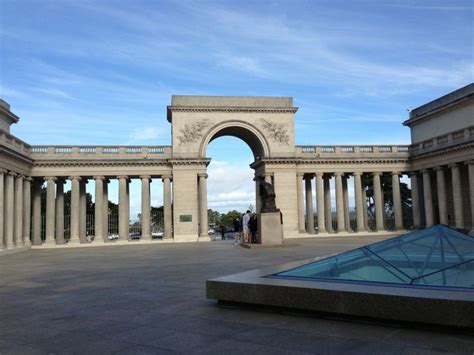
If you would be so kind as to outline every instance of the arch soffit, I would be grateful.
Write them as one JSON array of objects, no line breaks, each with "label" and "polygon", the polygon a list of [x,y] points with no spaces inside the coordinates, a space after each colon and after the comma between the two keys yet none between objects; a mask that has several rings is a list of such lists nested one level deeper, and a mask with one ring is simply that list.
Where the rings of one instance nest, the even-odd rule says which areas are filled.
[{"label": "arch soffit", "polygon": [[[268,143],[265,137],[258,128],[252,125],[247,122],[239,120],[231,120],[233,121],[222,122],[218,123],[211,127],[209,131],[202,140],[200,146],[199,151],[199,155],[201,158],[205,158],[208,144],[214,139],[220,137],[219,132],[234,128],[238,130],[246,131],[253,137],[251,138],[257,140],[257,144],[262,150],[263,156],[260,156],[260,158],[270,156],[270,151]],[[250,147],[256,159],[258,152],[255,151],[255,145],[248,141],[244,138],[238,135],[228,134],[222,134],[222,136],[226,135],[230,135],[242,139]]]}]

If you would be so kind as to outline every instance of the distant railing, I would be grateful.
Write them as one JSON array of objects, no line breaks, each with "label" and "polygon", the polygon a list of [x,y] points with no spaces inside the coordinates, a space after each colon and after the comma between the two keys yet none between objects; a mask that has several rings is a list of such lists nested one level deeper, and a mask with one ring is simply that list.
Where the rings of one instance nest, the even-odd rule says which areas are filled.
[{"label": "distant railing", "polygon": [[419,142],[410,146],[410,151],[411,155],[417,155],[430,152],[439,149],[445,149],[450,146],[455,145],[462,144],[468,142],[472,142],[474,139],[474,126],[471,126],[464,129],[460,130],[434,137],[424,141]]},{"label": "distant railing", "polygon": [[144,156],[149,154],[158,155],[171,155],[171,146],[43,146],[39,146],[33,146],[29,147],[29,151],[34,155],[38,155],[40,159],[48,158],[48,156],[52,158],[57,158],[61,156],[66,156],[70,158],[76,155],[81,157],[85,156],[102,155],[121,154],[134,156],[136,155],[140,155]]},{"label": "distant railing", "polygon": [[352,156],[359,153],[366,154],[375,154],[379,153],[384,154],[403,154],[408,155],[409,149],[409,145],[383,145],[369,146],[365,145],[337,146],[296,146],[297,151],[303,156],[311,154],[312,155],[318,154],[325,155],[337,155],[338,153],[344,155]]}]

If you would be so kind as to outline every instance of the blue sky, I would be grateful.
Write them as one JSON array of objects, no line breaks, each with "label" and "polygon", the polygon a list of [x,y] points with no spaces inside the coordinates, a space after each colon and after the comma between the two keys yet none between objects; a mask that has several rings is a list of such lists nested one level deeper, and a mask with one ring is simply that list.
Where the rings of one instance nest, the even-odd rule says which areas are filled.
[{"label": "blue sky", "polygon": [[[23,1],[1,0],[0,4],[1,28],[1,49],[0,96],[10,103],[22,121],[11,130],[14,134],[32,144],[103,144],[170,145],[170,126],[166,119],[166,108],[172,94],[293,96],[295,105],[300,107],[295,120],[296,144],[346,144],[409,143],[409,131],[400,124],[407,116],[407,109],[413,108],[473,81],[473,1],[199,1]],[[243,208],[252,197],[253,183],[247,179],[253,174],[248,167],[252,157],[248,147],[232,138],[220,138],[210,145],[208,155],[215,160],[210,167],[209,206],[225,210],[231,207]],[[132,200],[132,214],[140,203]],[[229,186],[240,186],[235,190],[229,191]]]}]

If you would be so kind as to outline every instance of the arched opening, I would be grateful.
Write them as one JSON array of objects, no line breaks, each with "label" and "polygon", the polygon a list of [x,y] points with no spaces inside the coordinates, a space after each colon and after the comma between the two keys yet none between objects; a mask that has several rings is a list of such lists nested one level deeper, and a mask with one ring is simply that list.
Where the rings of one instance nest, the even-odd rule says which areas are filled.
[{"label": "arched opening", "polygon": [[268,145],[262,133],[253,126],[243,121],[234,121],[221,124],[219,124],[213,127],[203,141],[201,145],[200,154],[201,157],[207,157],[206,152],[208,144],[219,137],[228,136],[239,138],[246,143],[253,153],[254,160],[257,160],[261,158],[268,157],[270,153]]},{"label": "arched opening", "polygon": [[228,134],[224,130],[224,134],[220,134],[212,138],[206,150],[206,155],[212,159],[207,169],[208,178],[207,183],[208,220],[211,239],[216,240],[231,240],[238,236],[234,229],[234,222],[236,218],[240,218],[243,213],[248,209],[256,211],[254,172],[249,165],[254,161],[258,147],[255,146],[251,147],[243,138]]}]

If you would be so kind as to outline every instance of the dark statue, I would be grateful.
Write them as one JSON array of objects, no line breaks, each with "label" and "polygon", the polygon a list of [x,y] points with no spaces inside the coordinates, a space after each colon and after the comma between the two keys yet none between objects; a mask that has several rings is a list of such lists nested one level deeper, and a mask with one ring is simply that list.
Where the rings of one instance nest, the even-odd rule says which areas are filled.
[{"label": "dark statue", "polygon": [[276,208],[275,199],[275,193],[273,185],[269,183],[262,180],[259,185],[259,190],[260,188],[259,194],[261,198],[261,204],[262,202],[261,211],[262,213],[271,212],[276,212],[280,211]]}]

